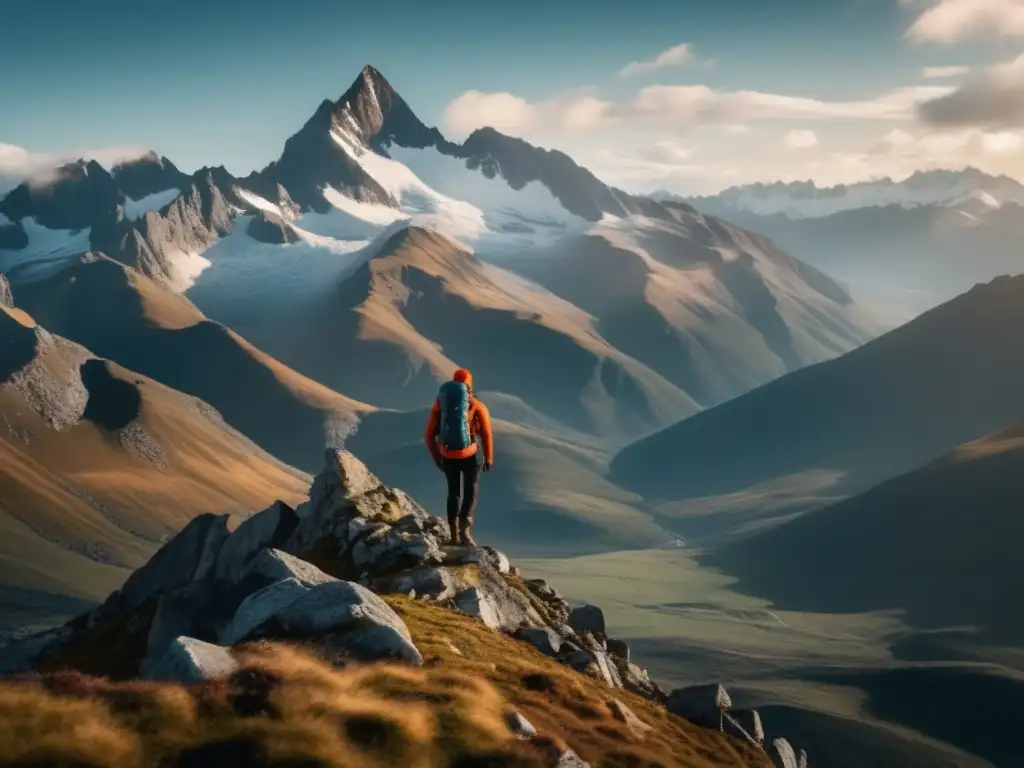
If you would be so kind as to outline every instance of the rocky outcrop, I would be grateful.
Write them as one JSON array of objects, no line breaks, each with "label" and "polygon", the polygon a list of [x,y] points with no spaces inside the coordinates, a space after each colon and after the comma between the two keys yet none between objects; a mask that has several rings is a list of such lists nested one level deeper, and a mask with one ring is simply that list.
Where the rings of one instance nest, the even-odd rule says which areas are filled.
[{"label": "rocky outcrop", "polygon": [[10,284],[6,276],[0,273],[0,306],[10,308],[14,308],[15,305]]},{"label": "rocky outcrop", "polygon": [[196,682],[227,677],[237,669],[237,664],[229,649],[187,637],[182,636],[175,639],[161,655],[146,659],[141,666],[140,677],[157,680],[169,680],[185,682]]},{"label": "rocky outcrop", "polygon": [[[361,462],[345,451],[327,450],[324,469],[315,477],[308,501],[293,509],[279,502],[229,531],[227,516],[202,515],[191,522],[101,606],[57,631],[29,638],[0,654],[0,671],[25,671],[93,641],[100,631],[128,638],[132,648],[139,647],[134,673],[144,677],[192,682],[230,675],[235,669],[232,647],[263,640],[294,640],[328,652],[333,663],[386,659],[420,665],[425,662],[403,620],[379,594],[398,593],[465,614],[608,686],[609,715],[626,725],[635,738],[643,741],[653,729],[611,692],[623,689],[665,704],[669,711],[702,726],[725,731],[764,750],[764,733],[756,711],[731,711],[732,700],[721,685],[696,686],[665,693],[631,660],[628,643],[608,636],[604,614],[597,606],[572,606],[544,580],[524,580],[504,555],[490,548],[452,546],[445,522],[429,515],[401,491],[384,486]],[[513,732],[530,739],[532,726],[521,717],[508,722]],[[787,750],[777,738],[769,750],[772,759],[789,759]],[[584,765],[573,752],[559,752],[558,765]]]}]

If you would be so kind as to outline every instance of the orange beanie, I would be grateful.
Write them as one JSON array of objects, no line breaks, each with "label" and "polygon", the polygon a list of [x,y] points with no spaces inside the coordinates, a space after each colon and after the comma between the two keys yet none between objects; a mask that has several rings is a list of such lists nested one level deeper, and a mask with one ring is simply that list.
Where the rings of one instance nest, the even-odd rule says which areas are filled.
[{"label": "orange beanie", "polygon": [[472,390],[473,384],[473,377],[469,370],[459,368],[461,369],[456,370],[452,377],[454,381],[464,383]]}]

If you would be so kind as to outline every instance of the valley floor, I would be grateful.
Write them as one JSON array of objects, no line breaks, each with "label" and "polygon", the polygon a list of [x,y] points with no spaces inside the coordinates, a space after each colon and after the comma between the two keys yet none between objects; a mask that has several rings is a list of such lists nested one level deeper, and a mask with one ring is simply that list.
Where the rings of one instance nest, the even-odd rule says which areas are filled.
[{"label": "valley floor", "polygon": [[741,594],[731,586],[734,579],[698,565],[693,550],[675,549],[621,552],[568,559],[536,559],[520,562],[528,576],[549,579],[571,601],[599,604],[618,633],[629,640],[638,662],[669,687],[719,681],[727,686],[738,705],[760,708],[769,738],[784,733],[805,747],[816,764],[833,768],[951,768],[1024,767],[1024,752],[1017,742],[1015,713],[1024,710],[1024,654],[1018,649],[991,649],[972,644],[965,632],[916,633],[894,613],[852,614],[813,614],[776,610],[766,601]]}]

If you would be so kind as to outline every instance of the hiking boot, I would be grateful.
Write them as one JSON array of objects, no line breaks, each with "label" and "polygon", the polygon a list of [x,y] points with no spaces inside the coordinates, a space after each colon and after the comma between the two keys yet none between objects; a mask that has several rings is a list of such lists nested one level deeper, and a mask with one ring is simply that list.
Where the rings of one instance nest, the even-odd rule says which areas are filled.
[{"label": "hiking boot", "polygon": [[471,535],[472,521],[466,521],[460,527],[460,543],[464,546],[476,546],[476,542]]},{"label": "hiking boot", "polygon": [[457,545],[459,542],[459,528],[457,520],[457,517],[449,517],[448,522],[450,535],[449,540],[451,545]]}]

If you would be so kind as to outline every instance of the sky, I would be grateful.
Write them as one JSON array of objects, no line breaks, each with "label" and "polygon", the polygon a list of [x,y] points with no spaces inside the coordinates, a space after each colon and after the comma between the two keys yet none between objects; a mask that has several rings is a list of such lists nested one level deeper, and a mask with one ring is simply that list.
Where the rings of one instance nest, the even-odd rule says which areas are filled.
[{"label": "sky", "polygon": [[457,141],[484,124],[568,154],[606,181],[638,193],[663,188],[683,194],[710,193],[734,184],[808,179],[825,186],[942,167],[971,166],[1024,179],[1024,0],[516,0],[389,1],[386,5],[325,0],[1,0],[0,5],[0,183],[54,162],[86,155],[109,161],[147,147],[167,156],[184,170],[220,164],[239,176],[268,164],[323,99],[339,97],[367,63],[379,69],[423,120]]}]

